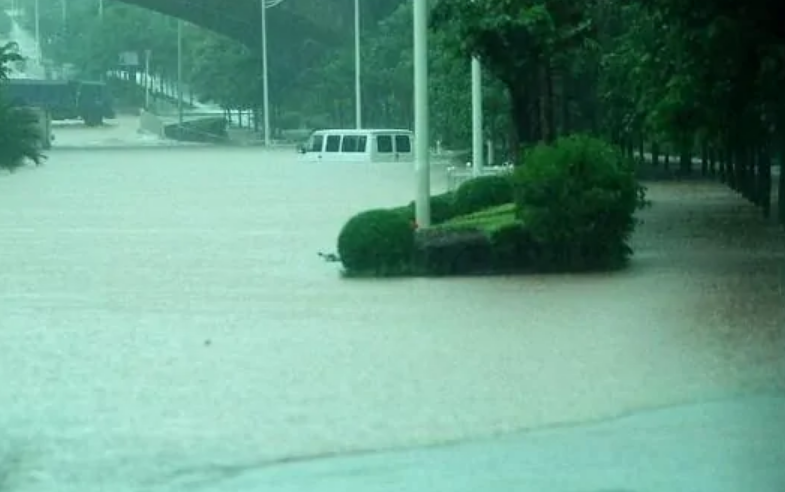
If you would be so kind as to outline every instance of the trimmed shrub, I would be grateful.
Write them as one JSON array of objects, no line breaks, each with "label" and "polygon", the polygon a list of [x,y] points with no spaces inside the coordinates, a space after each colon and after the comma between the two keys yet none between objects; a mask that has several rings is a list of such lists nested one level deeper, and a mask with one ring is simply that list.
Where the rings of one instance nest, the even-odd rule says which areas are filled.
[{"label": "trimmed shrub", "polygon": [[32,111],[26,108],[14,107],[4,100],[2,96],[2,90],[0,90],[0,170],[4,169],[9,171],[13,171],[30,161],[40,165],[43,161],[42,148],[42,138],[37,115]]},{"label": "trimmed shrub", "polygon": [[[445,193],[431,196],[430,204],[431,208],[431,224],[436,225],[441,224],[455,217],[456,215],[454,207],[454,195],[451,191]],[[406,217],[411,222],[415,222],[416,206],[414,200],[406,206],[398,207],[391,209],[400,213]]]},{"label": "trimmed shrub", "polygon": [[508,175],[489,175],[471,179],[461,184],[455,193],[453,208],[456,216],[471,214],[492,207],[512,202],[514,195],[514,190],[512,181]]},{"label": "trimmed shrub", "polygon": [[516,211],[513,203],[487,209],[470,215],[457,217],[441,225],[417,232],[418,266],[422,272],[432,275],[452,275],[483,274],[526,269],[530,267],[531,250],[532,244],[529,236],[523,226],[516,218]]},{"label": "trimmed shrub", "polygon": [[488,235],[475,228],[449,229],[430,228],[418,231],[416,237],[417,255],[416,260],[417,270],[425,274],[437,276],[487,273],[492,270],[492,245]]},{"label": "trimmed shrub", "polygon": [[341,230],[338,239],[338,253],[347,275],[357,275],[392,276],[411,272],[414,255],[414,229],[412,223],[399,211],[387,209],[377,209],[359,213],[350,219]]},{"label": "trimmed shrub", "polygon": [[628,243],[636,224],[634,213],[645,204],[645,189],[637,182],[634,162],[623,156],[620,150],[601,140],[585,136],[571,136],[559,139],[552,145],[540,144],[525,154],[523,164],[514,172],[515,199],[519,215],[535,242],[539,245],[537,261],[539,269],[569,271],[575,271],[623,267],[632,252]]},{"label": "trimmed shrub", "polygon": [[520,222],[500,226],[490,234],[490,239],[492,250],[492,262],[494,270],[506,272],[518,272],[536,270],[540,249],[529,230]]},{"label": "trimmed shrub", "polygon": [[[439,195],[434,195],[430,197],[431,223],[433,225],[441,224],[457,216],[456,210],[454,204],[455,198],[453,192],[447,192]],[[408,207],[410,209],[412,218],[415,218],[415,202],[411,201]]]}]

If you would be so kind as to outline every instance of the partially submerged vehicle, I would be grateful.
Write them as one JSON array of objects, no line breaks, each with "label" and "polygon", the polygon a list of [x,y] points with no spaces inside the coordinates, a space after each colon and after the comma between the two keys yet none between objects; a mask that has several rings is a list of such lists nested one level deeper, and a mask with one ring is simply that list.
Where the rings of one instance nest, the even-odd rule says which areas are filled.
[{"label": "partially submerged vehicle", "polygon": [[304,160],[312,162],[403,162],[414,163],[413,141],[414,137],[411,131],[399,129],[327,129],[313,132],[305,145],[300,146],[298,150]]},{"label": "partially submerged vehicle", "polygon": [[110,119],[115,117],[108,89],[103,82],[67,80],[50,80],[21,78],[9,79],[5,85],[5,92],[11,103],[21,106],[40,108],[49,112],[52,120],[82,119],[89,126],[98,126],[102,124],[104,119]]}]

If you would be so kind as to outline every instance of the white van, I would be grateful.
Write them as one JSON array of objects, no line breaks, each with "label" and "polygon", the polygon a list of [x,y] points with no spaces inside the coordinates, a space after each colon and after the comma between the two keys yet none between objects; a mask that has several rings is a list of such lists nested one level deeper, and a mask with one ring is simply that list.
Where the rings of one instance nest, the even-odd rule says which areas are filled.
[{"label": "white van", "polygon": [[299,147],[299,152],[304,160],[312,162],[414,162],[413,141],[413,133],[407,130],[387,129],[331,129],[315,131],[304,146]]}]

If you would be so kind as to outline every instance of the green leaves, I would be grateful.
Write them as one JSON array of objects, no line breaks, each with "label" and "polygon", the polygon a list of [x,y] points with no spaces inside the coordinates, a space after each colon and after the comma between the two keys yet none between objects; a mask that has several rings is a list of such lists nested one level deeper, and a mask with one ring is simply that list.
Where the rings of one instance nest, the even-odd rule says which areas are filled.
[{"label": "green leaves", "polygon": [[14,42],[10,42],[0,46],[0,83],[1,83],[7,80],[12,69],[11,64],[23,61],[23,57],[18,53],[18,46]]},{"label": "green leaves", "polygon": [[28,159],[39,165],[43,158],[40,152],[41,136],[39,130],[37,116],[31,111],[25,108],[14,107],[4,98],[3,87],[10,69],[9,64],[14,62],[21,61],[22,57],[16,53],[16,44],[9,43],[0,47],[0,169],[12,171],[25,164]]}]

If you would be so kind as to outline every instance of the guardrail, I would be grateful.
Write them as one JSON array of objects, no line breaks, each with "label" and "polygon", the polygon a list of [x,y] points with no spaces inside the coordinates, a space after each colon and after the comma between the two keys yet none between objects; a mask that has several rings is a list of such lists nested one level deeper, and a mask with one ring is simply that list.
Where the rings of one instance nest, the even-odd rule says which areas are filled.
[{"label": "guardrail", "polygon": [[482,176],[497,175],[511,173],[513,169],[512,164],[507,163],[500,166],[491,166],[483,167],[478,173],[472,166],[470,162],[463,166],[451,166],[447,168],[447,185],[449,191],[453,191],[459,187],[462,183],[476,177]]}]

